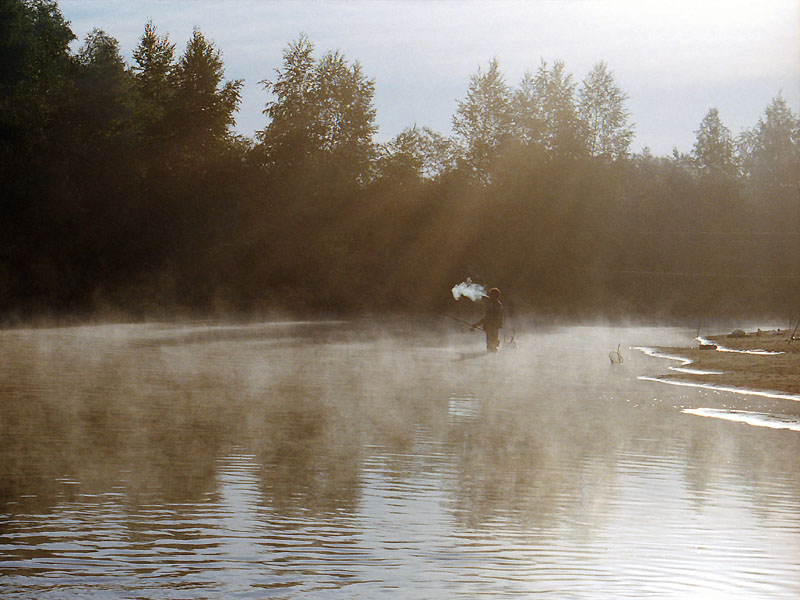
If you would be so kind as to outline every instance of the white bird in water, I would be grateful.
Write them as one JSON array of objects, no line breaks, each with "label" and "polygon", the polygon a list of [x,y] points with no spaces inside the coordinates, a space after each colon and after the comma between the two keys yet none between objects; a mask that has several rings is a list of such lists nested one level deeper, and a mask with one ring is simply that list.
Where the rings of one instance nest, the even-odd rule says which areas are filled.
[{"label": "white bird in water", "polygon": [[612,364],[622,364],[623,358],[620,352],[620,344],[618,344],[617,350],[609,352],[609,358]]}]

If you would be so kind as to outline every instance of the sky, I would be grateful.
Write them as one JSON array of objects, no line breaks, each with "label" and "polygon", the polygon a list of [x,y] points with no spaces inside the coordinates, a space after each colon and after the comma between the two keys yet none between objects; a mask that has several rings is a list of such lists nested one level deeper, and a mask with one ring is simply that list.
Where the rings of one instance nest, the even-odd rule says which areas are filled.
[{"label": "sky", "polygon": [[470,77],[496,57],[510,87],[517,87],[526,70],[535,71],[542,61],[562,60],[578,84],[598,61],[604,60],[628,99],[626,104],[635,127],[634,152],[647,147],[657,156],[691,151],[702,118],[714,107],[734,136],[755,125],[772,99],[781,93],[796,114],[800,112],[800,0],[531,0],[527,1],[307,0],[59,0],[59,8],[80,41],[95,27],[116,38],[128,64],[148,19],[152,19],[161,35],[167,34],[180,55],[195,26],[222,52],[226,79],[245,80],[236,130],[247,137],[267,125],[262,112],[269,98],[259,81],[274,79],[285,47],[304,32],[315,45],[317,58],[329,50],[340,50],[350,62],[360,61],[366,76],[374,80],[379,141],[385,141],[411,125],[427,126],[440,133],[450,135],[453,115],[466,93]]}]

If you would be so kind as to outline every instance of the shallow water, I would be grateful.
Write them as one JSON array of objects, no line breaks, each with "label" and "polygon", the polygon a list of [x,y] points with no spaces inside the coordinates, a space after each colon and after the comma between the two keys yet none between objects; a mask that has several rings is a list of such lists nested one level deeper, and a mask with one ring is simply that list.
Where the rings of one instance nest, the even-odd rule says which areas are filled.
[{"label": "shallow water", "polygon": [[[791,401],[669,385],[638,378],[662,374],[670,363],[629,348],[691,342],[692,331],[573,327],[517,334],[518,348],[487,356],[477,333],[426,334],[332,322],[219,327],[147,325],[0,332],[0,470],[0,587],[4,598],[471,598],[482,596],[565,598],[797,598],[800,593],[800,431],[775,425],[796,422],[799,406]],[[611,366],[607,354],[621,343],[624,364]]]}]

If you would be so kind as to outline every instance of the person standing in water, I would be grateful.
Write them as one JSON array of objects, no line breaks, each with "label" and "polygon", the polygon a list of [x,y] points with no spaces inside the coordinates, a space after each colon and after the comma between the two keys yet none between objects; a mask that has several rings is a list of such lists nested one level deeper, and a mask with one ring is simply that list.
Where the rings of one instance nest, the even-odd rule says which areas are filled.
[{"label": "person standing in water", "polygon": [[494,352],[499,349],[499,331],[503,325],[503,307],[500,301],[500,290],[497,288],[493,288],[488,291],[489,296],[485,300],[487,304],[486,311],[483,318],[472,325],[473,329],[477,327],[482,327],[486,333],[487,351]]}]

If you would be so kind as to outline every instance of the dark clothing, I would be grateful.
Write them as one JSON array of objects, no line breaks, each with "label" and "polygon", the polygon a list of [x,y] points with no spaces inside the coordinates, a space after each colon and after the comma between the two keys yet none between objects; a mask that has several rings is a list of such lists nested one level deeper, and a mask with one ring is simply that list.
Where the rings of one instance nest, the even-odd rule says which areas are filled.
[{"label": "dark clothing", "polygon": [[485,328],[487,326],[498,329],[502,328],[503,322],[503,307],[501,302],[497,299],[487,299],[487,308],[484,317],[481,321]]},{"label": "dark clothing", "polygon": [[486,334],[487,350],[492,351],[497,351],[499,347],[499,330],[503,324],[503,307],[499,299],[487,299],[487,308],[483,318],[477,325],[482,326]]}]

